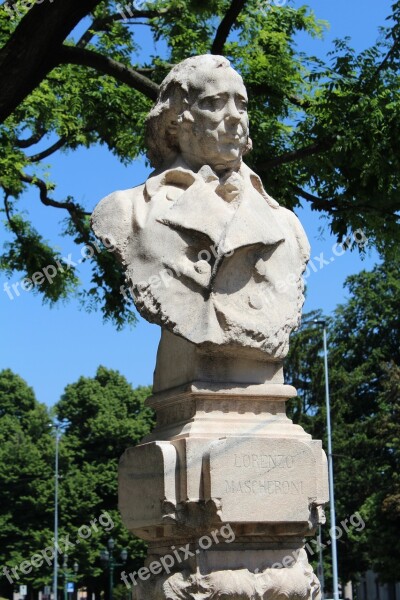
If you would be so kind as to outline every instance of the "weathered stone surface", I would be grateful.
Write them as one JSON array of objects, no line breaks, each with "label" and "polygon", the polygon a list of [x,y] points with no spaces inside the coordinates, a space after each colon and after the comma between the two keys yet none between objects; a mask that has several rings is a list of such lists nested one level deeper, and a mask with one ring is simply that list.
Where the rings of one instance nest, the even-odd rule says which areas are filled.
[{"label": "weathered stone surface", "polygon": [[321,473],[317,471],[316,457],[309,445],[294,439],[265,439],[233,437],[216,441],[211,444],[205,469],[205,498],[217,499],[220,503],[220,517],[223,522],[308,522],[310,515],[310,504],[317,502],[317,480]]},{"label": "weathered stone surface", "polygon": [[285,401],[297,395],[294,387],[288,385],[267,383],[255,385],[228,383],[213,383],[202,381],[157,393],[146,401],[157,413],[157,423],[155,429],[145,437],[145,441],[188,438],[217,439],[229,436],[261,437],[276,438],[287,437],[303,439],[311,439],[301,426],[292,423],[285,413]]},{"label": "weathered stone surface", "polygon": [[147,539],[154,539],[160,536],[144,529],[158,528],[164,534],[160,527],[166,526],[165,532],[176,528],[176,535],[199,533],[206,528],[222,523],[241,524],[263,523],[260,533],[270,534],[275,524],[286,524],[284,530],[306,534],[324,519],[320,510],[328,500],[326,458],[319,442],[312,440],[305,434],[300,438],[267,437],[265,431],[263,437],[232,436],[217,440],[200,437],[196,433],[185,438],[177,438],[169,442],[148,443],[129,450],[122,457],[119,477],[120,505],[124,521],[131,531]]},{"label": "weathered stone surface", "polygon": [[176,506],[176,484],[177,454],[174,446],[167,442],[153,442],[127,449],[120,459],[119,470],[119,507],[125,526],[129,529],[161,524],[168,506]]},{"label": "weathered stone surface", "polygon": [[154,393],[179,386],[187,382],[225,382],[245,384],[250,385],[266,383],[283,383],[283,368],[281,362],[275,361],[267,361],[264,355],[259,355],[256,361],[254,356],[247,356],[243,348],[241,353],[234,351],[230,352],[225,348],[223,352],[217,347],[206,344],[197,345],[173,334],[164,328],[157,354],[157,360],[153,387]]},{"label": "weathered stone surface", "polygon": [[160,97],[148,119],[148,141],[150,156],[157,168],[143,186],[111,194],[96,207],[92,217],[92,227],[97,236],[104,241],[113,240],[117,254],[123,265],[138,310],[147,319],[197,345],[205,345],[209,352],[219,352],[263,359],[281,360],[287,353],[289,334],[299,324],[303,295],[302,273],[309,255],[309,245],[300,223],[292,212],[282,207],[266,193],[259,178],[242,160],[243,154],[250,149],[246,90],[241,78],[223,57],[207,55],[188,59],[174,68],[162,84]]},{"label": "weathered stone surface", "polygon": [[183,569],[174,573],[161,575],[148,580],[138,582],[133,589],[133,600],[234,600],[281,600],[289,598],[296,600],[319,600],[321,596],[319,582],[308,562],[305,550],[300,550],[292,565],[286,568],[265,568],[261,572],[248,569],[236,569],[214,570],[208,572],[198,569],[194,572],[189,569]]}]

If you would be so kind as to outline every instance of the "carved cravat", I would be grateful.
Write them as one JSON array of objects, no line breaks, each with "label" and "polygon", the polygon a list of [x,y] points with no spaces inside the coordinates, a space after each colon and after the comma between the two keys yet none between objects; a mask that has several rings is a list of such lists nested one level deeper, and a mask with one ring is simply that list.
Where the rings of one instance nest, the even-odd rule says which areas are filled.
[{"label": "carved cravat", "polygon": [[239,197],[243,195],[245,184],[244,178],[240,173],[235,171],[227,173],[220,177],[218,177],[209,165],[205,165],[199,170],[198,174],[206,183],[210,184],[216,194],[220,196],[225,201],[229,203],[236,199],[240,199]]},{"label": "carved cravat", "polygon": [[240,202],[241,196],[242,198],[244,192],[245,184],[243,177],[237,172],[232,172],[220,179],[220,182],[215,191],[221,197],[227,202],[231,202],[235,200]]}]

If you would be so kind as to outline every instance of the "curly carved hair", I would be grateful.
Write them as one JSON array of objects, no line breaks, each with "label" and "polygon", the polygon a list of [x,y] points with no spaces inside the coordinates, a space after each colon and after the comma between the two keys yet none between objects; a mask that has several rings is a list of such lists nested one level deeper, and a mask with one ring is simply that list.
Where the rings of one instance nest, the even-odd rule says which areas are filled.
[{"label": "curly carved hair", "polygon": [[[180,150],[176,136],[170,133],[172,123],[182,122],[184,111],[188,109],[190,92],[194,89],[195,76],[200,70],[208,74],[214,70],[231,68],[229,60],[222,56],[212,55],[200,55],[186,59],[174,67],[162,82],[159,95],[155,105],[148,115],[146,121],[145,142],[148,149],[147,156],[155,169],[173,161]],[[253,146],[249,137],[244,153],[249,152]]]}]

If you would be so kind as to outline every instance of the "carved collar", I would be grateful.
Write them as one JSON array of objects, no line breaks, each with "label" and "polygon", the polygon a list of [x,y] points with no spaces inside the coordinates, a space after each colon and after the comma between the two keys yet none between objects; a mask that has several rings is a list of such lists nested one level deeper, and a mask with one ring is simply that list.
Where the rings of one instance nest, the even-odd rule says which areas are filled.
[{"label": "carved collar", "polygon": [[263,189],[260,179],[244,164],[235,176],[242,179],[243,191],[240,201],[233,212],[217,188],[225,184],[207,165],[196,174],[179,160],[169,169],[160,174],[149,178],[145,187],[145,197],[149,202],[160,192],[165,191],[166,198],[171,201],[161,205],[157,211],[157,221],[175,229],[196,231],[207,235],[212,242],[219,247],[223,246],[224,252],[228,253],[241,247],[259,244],[274,246],[284,241],[284,236],[277,219],[276,210],[279,206]]},{"label": "carved collar", "polygon": [[[157,171],[153,172],[145,183],[145,195],[149,200],[158,193],[163,186],[173,186],[179,188],[183,191],[197,181],[201,181],[211,184],[215,190],[221,183],[221,179],[214,172],[209,165],[204,165],[197,173],[191,170],[191,169],[179,155],[170,168],[161,172]],[[245,185],[250,185],[266,200],[270,207],[275,209],[279,208],[279,204],[266,192],[259,176],[254,173],[243,161],[237,175],[243,179]]]}]

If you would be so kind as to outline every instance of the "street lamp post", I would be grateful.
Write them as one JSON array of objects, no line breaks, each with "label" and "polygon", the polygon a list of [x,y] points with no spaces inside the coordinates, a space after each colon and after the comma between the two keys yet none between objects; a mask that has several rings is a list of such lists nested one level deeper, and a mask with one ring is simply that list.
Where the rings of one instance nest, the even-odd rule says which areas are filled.
[{"label": "street lamp post", "polygon": [[73,576],[75,576],[78,572],[79,568],[79,564],[76,560],[73,565],[73,572],[69,571],[68,568],[68,556],[66,553],[64,556],[63,565],[64,587],[64,600],[68,600],[68,579]]},{"label": "street lamp post", "polygon": [[333,467],[332,437],[331,422],[330,399],[329,380],[328,359],[327,338],[326,321],[322,319],[313,319],[302,324],[312,324],[323,326],[323,341],[324,363],[325,387],[326,415],[328,451],[327,455],[328,461],[328,474],[330,505],[330,509],[331,531],[333,531],[331,538],[332,565],[333,581],[333,596],[334,600],[339,600],[338,570],[337,559],[337,548],[335,532],[336,532],[336,522],[335,503],[334,490]]},{"label": "street lamp post", "polygon": [[59,483],[59,444],[61,432],[67,423],[64,421],[56,421],[50,424],[55,433],[55,470],[54,479],[55,477],[54,486],[54,552],[53,575],[53,600],[57,600],[58,592],[58,563],[57,559],[58,551],[58,505]]},{"label": "street lamp post", "polygon": [[57,600],[58,576],[58,563],[57,559],[58,549],[58,503],[59,463],[59,449],[60,429],[60,425],[57,423],[53,425],[55,429],[55,476],[54,499],[54,552],[53,575],[53,596],[54,600]]},{"label": "street lamp post", "polygon": [[104,568],[108,569],[109,575],[109,600],[113,600],[114,576],[114,571],[115,567],[124,566],[128,557],[128,553],[126,549],[122,549],[120,553],[121,563],[116,562],[114,558],[114,551],[115,543],[113,538],[110,538],[107,543],[108,548],[101,551],[100,558]]},{"label": "street lamp post", "polygon": [[331,532],[333,530],[333,535],[331,536],[332,560],[333,582],[333,594],[334,600],[339,600],[338,572],[337,559],[336,528],[335,500],[334,495],[333,462],[331,424],[330,401],[329,379],[328,362],[327,338],[326,325],[326,321],[321,321],[323,328],[324,365],[325,377],[326,412],[328,447],[328,473],[330,501]]}]

